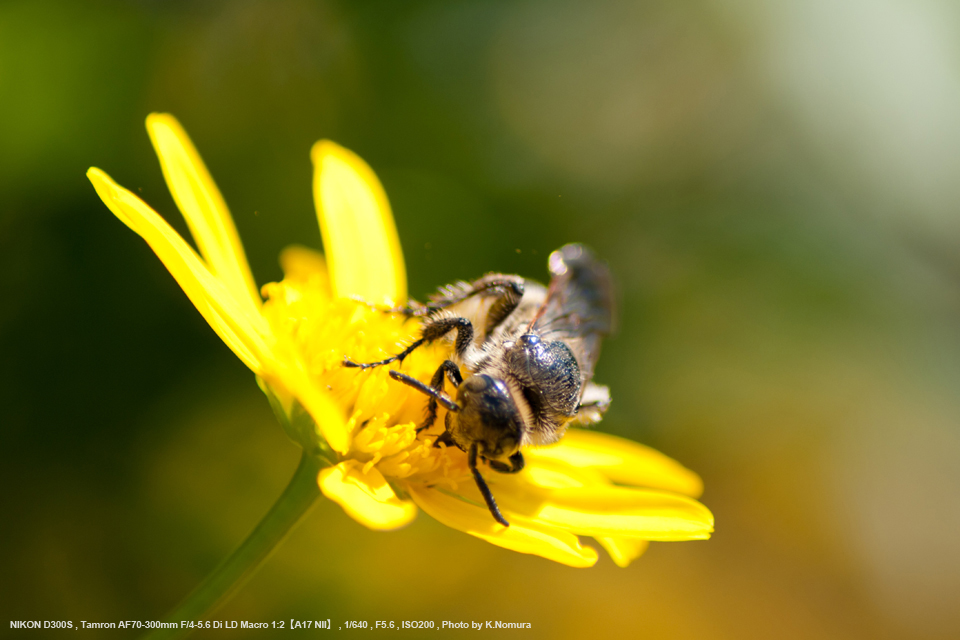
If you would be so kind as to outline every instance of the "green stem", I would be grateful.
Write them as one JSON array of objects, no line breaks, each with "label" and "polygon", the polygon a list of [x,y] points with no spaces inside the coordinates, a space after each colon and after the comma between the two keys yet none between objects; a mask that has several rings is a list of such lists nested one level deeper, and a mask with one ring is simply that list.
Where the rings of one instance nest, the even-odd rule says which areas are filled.
[{"label": "green stem", "polygon": [[176,628],[164,628],[151,630],[143,637],[147,640],[157,640],[183,637],[192,630],[188,627],[184,628],[180,622],[197,622],[212,614],[217,608],[231,598],[250,578],[307,513],[320,494],[317,479],[318,471],[329,463],[304,451],[298,467],[284,492],[266,515],[242,544],[227,558],[191,593],[169,614],[164,618],[163,622],[176,624]]}]

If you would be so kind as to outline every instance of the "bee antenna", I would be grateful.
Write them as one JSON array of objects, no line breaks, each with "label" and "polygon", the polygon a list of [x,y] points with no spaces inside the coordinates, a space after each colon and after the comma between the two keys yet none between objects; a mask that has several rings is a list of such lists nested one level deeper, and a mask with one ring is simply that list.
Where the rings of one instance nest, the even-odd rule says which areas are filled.
[{"label": "bee antenna", "polygon": [[391,369],[389,372],[390,377],[395,380],[403,383],[423,393],[436,399],[440,405],[449,411],[458,412],[461,408],[460,406],[441,391],[436,390],[414,378],[396,370]]}]

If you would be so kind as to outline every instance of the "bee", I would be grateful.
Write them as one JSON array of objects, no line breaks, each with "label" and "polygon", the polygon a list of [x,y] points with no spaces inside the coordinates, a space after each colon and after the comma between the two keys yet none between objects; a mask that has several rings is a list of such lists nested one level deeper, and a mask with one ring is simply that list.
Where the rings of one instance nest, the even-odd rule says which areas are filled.
[{"label": "bee", "polygon": [[[547,287],[516,275],[490,273],[473,282],[459,282],[443,287],[426,302],[397,310],[409,316],[422,318],[420,337],[401,352],[378,362],[358,363],[346,358],[343,365],[365,369],[401,362],[420,346],[443,340],[453,343],[452,357],[442,363],[428,384],[394,369],[388,372],[392,379],[408,385],[429,397],[425,418],[417,432],[431,428],[436,420],[439,405],[446,409],[445,430],[433,445],[456,446],[467,454],[469,469],[495,521],[509,527],[477,465],[482,461],[501,474],[517,473],[525,467],[521,447],[556,443],[571,424],[589,425],[599,420],[610,404],[609,389],[591,382],[602,338],[612,331],[614,322],[613,287],[608,267],[582,244],[568,244],[550,254],[548,261],[551,280]],[[457,391],[453,399],[445,391],[446,381]]]}]

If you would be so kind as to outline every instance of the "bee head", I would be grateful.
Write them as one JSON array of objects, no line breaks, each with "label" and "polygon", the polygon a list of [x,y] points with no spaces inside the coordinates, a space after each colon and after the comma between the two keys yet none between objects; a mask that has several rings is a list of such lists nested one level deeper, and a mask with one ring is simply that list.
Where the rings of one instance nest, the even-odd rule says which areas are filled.
[{"label": "bee head", "polygon": [[522,436],[523,421],[506,385],[503,381],[485,374],[469,376],[457,389],[457,402],[461,411],[447,413],[448,429],[456,442],[466,450],[474,443],[478,443],[480,455],[493,459],[508,457],[519,449]]}]

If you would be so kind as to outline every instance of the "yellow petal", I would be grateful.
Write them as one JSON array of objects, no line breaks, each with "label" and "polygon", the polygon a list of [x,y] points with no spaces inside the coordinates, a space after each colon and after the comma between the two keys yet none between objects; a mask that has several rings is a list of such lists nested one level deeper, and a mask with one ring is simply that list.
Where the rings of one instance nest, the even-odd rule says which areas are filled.
[{"label": "yellow petal", "polygon": [[341,506],[351,517],[367,527],[377,530],[388,530],[402,527],[414,519],[417,509],[413,503],[399,499],[387,483],[382,475],[375,467],[365,474],[362,469],[363,465],[355,460],[349,460],[332,467],[321,470],[318,477],[318,483],[324,495]]},{"label": "yellow petal", "polygon": [[645,552],[649,545],[649,541],[627,538],[620,538],[598,537],[597,542],[601,544],[611,557],[615,564],[623,568],[627,566]]},{"label": "yellow petal", "polygon": [[[694,499],[674,493],[609,485],[596,485],[570,488],[544,489],[525,482],[522,476],[501,476],[490,486],[502,508],[548,525],[568,530],[576,534],[598,537],[629,537],[650,540],[683,540],[708,539],[713,529],[713,517],[709,510]],[[468,490],[466,494],[472,498],[473,494]]]},{"label": "yellow petal", "polygon": [[197,151],[178,121],[172,115],[155,113],[147,117],[147,128],[160,162],[169,189],[211,271],[241,304],[251,304],[258,309],[261,302],[233,221],[222,197]]},{"label": "yellow petal", "polygon": [[702,493],[703,485],[699,476],[660,452],[632,441],[607,434],[576,429],[570,429],[558,444],[540,448],[531,448],[524,451],[524,456],[528,461],[545,460],[563,461],[573,467],[590,468],[598,471],[614,482],[631,485],[669,490],[696,498]]},{"label": "yellow petal", "polygon": [[523,474],[524,480],[538,487],[552,489],[588,486],[593,485],[607,485],[611,482],[601,473],[594,469],[587,467],[575,467],[559,460],[539,458],[531,458],[525,454],[526,464]]},{"label": "yellow petal", "polygon": [[373,303],[391,305],[399,304],[406,300],[406,277],[401,248],[386,194],[372,169],[356,154],[330,141],[322,140],[314,145],[311,153],[314,165],[314,196],[334,293],[338,297],[358,297]]},{"label": "yellow petal", "polygon": [[311,249],[297,245],[291,245],[282,250],[279,260],[286,279],[307,282],[319,287],[327,294],[329,286],[329,278],[325,260],[321,254]]},{"label": "yellow petal", "polygon": [[577,537],[565,531],[512,514],[505,515],[512,525],[505,528],[496,522],[486,507],[479,507],[422,485],[410,485],[409,490],[412,498],[424,511],[444,525],[454,528],[494,544],[514,551],[536,555],[574,567],[589,567],[597,562],[597,552],[589,547],[583,547]]},{"label": "yellow petal", "polygon": [[284,384],[297,398],[313,419],[320,434],[334,451],[344,455],[349,449],[349,431],[342,407],[326,390],[318,387],[316,382],[307,375],[302,368],[293,369],[287,367],[278,371],[278,376]]},{"label": "yellow petal", "polygon": [[269,343],[270,331],[262,317],[248,305],[240,305],[219,279],[215,278],[189,245],[155,212],[134,194],[116,184],[106,173],[93,166],[87,173],[99,196],[115,215],[143,238],[150,246],[174,277],[200,312],[225,343],[255,372],[262,373],[266,370],[266,363],[272,359]]}]

